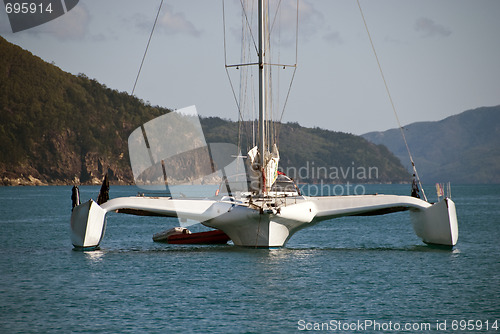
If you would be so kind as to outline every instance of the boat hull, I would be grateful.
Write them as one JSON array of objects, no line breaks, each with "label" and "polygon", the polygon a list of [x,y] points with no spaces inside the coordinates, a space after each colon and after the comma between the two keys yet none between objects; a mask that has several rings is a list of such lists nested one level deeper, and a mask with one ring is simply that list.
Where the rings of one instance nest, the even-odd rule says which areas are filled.
[{"label": "boat hull", "polygon": [[70,235],[72,244],[77,249],[90,250],[98,247],[104,235],[106,226],[106,218],[105,220],[106,211],[101,208],[95,201],[89,199],[89,201],[80,205],[75,207],[73,210],[71,218],[71,233]]},{"label": "boat hull", "polygon": [[458,225],[455,204],[450,198],[445,198],[441,201],[434,204],[425,210],[411,211],[410,214],[415,233],[422,239],[422,241],[428,244],[450,246],[456,245],[458,238]]},{"label": "boat hull", "polygon": [[218,230],[214,230],[210,231],[201,232],[193,233],[190,232],[186,233],[159,233],[153,236],[153,240],[156,242],[161,242],[171,244],[226,244],[230,240],[229,236],[222,231]]},{"label": "boat hull", "polygon": [[[426,243],[453,247],[458,241],[458,227],[455,204],[447,198],[435,204],[431,204],[420,199],[407,196],[385,195],[363,195],[361,196],[299,197],[249,199],[199,200],[188,199],[178,200],[161,198],[145,197],[117,198],[109,201],[100,206],[92,200],[74,208],[71,219],[71,239],[75,248],[84,249],[98,246],[104,234],[106,225],[105,215],[108,211],[133,212],[143,215],[147,213],[154,215],[194,219],[209,227],[223,231],[237,246],[254,247],[282,247],[295,232],[318,222],[346,216],[378,215],[407,210],[410,210],[415,233]],[[198,244],[200,240],[193,241]],[[189,243],[185,240],[181,243]]]},{"label": "boat hull", "polygon": [[307,226],[313,221],[316,211],[314,204],[308,201],[303,201],[299,203],[281,207],[279,211],[265,211],[247,206],[240,205],[233,208],[229,211],[208,221],[203,222],[204,225],[224,231],[231,239],[235,245],[247,247],[262,247],[267,248],[278,247],[282,247],[295,232]]},{"label": "boat hull", "polygon": [[407,196],[383,195],[365,195],[359,196],[316,197],[310,198],[302,197],[294,204],[283,207],[277,212],[266,212],[247,206],[237,206],[223,214],[203,223],[204,225],[224,231],[231,239],[235,245],[249,247],[282,247],[294,233],[301,229],[321,221],[347,216],[381,215],[394,212],[410,210],[410,214],[415,232],[425,243],[450,247],[456,245],[458,238],[458,224],[454,202],[447,198],[435,204],[431,204],[420,199]]}]

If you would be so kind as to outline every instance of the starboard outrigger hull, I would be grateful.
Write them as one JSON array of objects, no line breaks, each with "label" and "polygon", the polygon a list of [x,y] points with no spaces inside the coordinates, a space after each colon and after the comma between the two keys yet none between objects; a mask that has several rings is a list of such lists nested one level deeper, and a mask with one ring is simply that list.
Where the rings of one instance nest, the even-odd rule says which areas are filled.
[{"label": "starboard outrigger hull", "polygon": [[444,198],[439,202],[424,210],[414,210],[410,211],[410,215],[415,233],[421,238],[424,243],[437,245],[452,246],[456,245],[458,238],[458,225],[455,204],[450,198]]},{"label": "starboard outrigger hull", "polygon": [[200,221],[204,225],[224,231],[237,246],[256,247],[283,247],[294,233],[301,229],[322,221],[345,216],[378,215],[393,212],[409,210],[415,232],[425,243],[453,247],[458,241],[458,226],[454,201],[447,198],[433,205],[423,200],[408,196],[384,195],[365,195],[358,196],[312,197],[298,196],[294,198],[288,198],[286,205],[281,205],[279,210],[264,210],[254,207],[244,200],[230,199],[181,199],[142,197],[115,198],[100,206],[92,200],[76,207],[73,211],[71,219],[71,239],[74,247],[86,249],[99,246],[105,231],[105,220],[107,212],[112,211],[193,219]]}]

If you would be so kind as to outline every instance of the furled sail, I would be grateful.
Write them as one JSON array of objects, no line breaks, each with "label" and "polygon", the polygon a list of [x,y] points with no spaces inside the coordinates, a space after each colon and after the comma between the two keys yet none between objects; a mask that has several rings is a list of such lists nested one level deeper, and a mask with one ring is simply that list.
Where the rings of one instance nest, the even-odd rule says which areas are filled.
[{"label": "furled sail", "polygon": [[254,191],[258,191],[260,182],[264,183],[265,192],[267,193],[271,188],[275,182],[278,176],[279,157],[279,153],[276,145],[274,144],[271,152],[266,152],[265,159],[264,158],[265,164],[264,168],[260,168],[259,163],[260,162],[259,153],[257,146],[253,147],[247,154],[248,158],[248,174],[250,186],[250,190]]},{"label": "furled sail", "polygon": [[249,190],[253,192],[258,192],[260,188],[260,184],[261,174],[259,163],[260,159],[258,156],[258,149],[255,145],[247,154],[248,159],[247,160],[247,165],[249,185]]},{"label": "furled sail", "polygon": [[271,152],[267,152],[267,156],[265,160],[266,162],[264,169],[264,173],[265,181],[266,193],[270,190],[272,186],[275,182],[278,176],[279,153],[276,144],[274,144]]}]

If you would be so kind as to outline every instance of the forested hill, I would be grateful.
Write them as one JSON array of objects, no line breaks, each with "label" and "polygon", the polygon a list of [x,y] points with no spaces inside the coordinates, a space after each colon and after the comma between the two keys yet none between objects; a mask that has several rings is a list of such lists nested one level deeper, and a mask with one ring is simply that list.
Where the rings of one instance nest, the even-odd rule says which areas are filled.
[{"label": "forested hill", "polygon": [[[27,184],[98,184],[107,170],[112,183],[129,184],[134,183],[129,163],[127,140],[131,132],[142,124],[169,111],[168,109],[149,105],[125,92],[119,92],[81,74],[76,76],[65,72],[0,37],[0,184],[8,185]],[[281,124],[279,141],[282,167],[286,171],[295,171],[296,177],[305,182],[325,181],[330,183],[355,182],[409,182],[409,174],[396,157],[389,152],[385,146],[373,144],[358,136],[319,129],[304,128],[296,124]],[[238,139],[238,123],[217,118],[201,118],[207,142],[227,142],[236,143]]]},{"label": "forested hill", "polygon": [[[282,123],[279,128],[279,140],[280,166],[282,170],[295,179],[303,182],[346,183],[381,183],[410,182],[411,178],[408,172],[394,155],[384,146],[371,143],[359,136],[316,128],[305,128],[296,123]],[[207,142],[230,142],[235,144],[238,137],[238,123],[212,117],[200,119],[206,138]],[[252,147],[251,141],[246,134],[250,133],[249,124],[244,124],[240,142],[243,149]]]},{"label": "forested hill", "polygon": [[[475,184],[500,183],[500,105],[469,110],[436,122],[425,122],[413,123],[404,127],[405,133],[421,179],[425,182],[446,182]],[[362,136],[376,144],[384,144],[397,156],[403,161],[408,161],[406,148],[400,139],[401,135],[399,129],[392,129],[384,132],[374,132],[368,133]]]},{"label": "forested hill", "polygon": [[127,142],[128,135],[137,127],[143,123],[166,112],[166,109],[147,106],[138,99],[108,88],[94,80],[89,79],[83,75],[75,76],[63,71],[0,37],[0,177],[4,184],[36,182],[35,178],[47,184],[65,184],[73,182],[89,183],[102,179],[103,171],[109,166],[113,179],[125,183],[130,182],[133,177],[129,165]]}]

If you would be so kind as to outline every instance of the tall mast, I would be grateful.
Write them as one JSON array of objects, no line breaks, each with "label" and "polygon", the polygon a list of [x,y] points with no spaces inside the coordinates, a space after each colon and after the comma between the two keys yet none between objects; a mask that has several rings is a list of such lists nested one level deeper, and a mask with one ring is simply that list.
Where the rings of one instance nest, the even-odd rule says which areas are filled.
[{"label": "tall mast", "polygon": [[259,0],[258,5],[259,36],[258,41],[259,51],[258,49],[259,57],[259,107],[260,141],[259,145],[260,161],[260,167],[262,175],[262,180],[260,186],[260,193],[265,194],[265,187],[263,178],[265,165],[265,152],[267,151],[266,142],[266,120],[265,116],[266,108],[266,83],[265,68],[264,68],[266,56],[265,44],[266,42],[265,12],[264,14],[266,0]]}]

